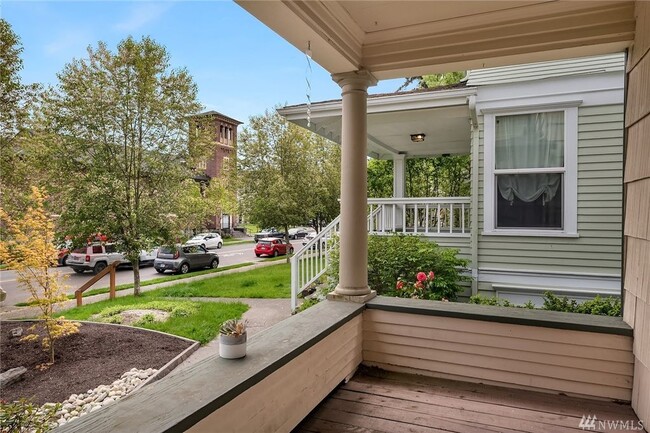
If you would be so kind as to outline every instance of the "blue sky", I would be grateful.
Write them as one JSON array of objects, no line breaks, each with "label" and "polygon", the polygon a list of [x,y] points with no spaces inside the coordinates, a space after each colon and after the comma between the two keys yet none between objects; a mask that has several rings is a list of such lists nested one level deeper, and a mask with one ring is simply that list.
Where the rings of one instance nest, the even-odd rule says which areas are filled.
[{"label": "blue sky", "polygon": [[[22,72],[23,82],[56,83],[56,75],[71,59],[86,57],[86,47],[105,41],[113,49],[121,39],[131,35],[138,39],[147,34],[168,48],[173,66],[187,68],[198,84],[200,101],[208,110],[216,110],[245,122],[250,115],[260,114],[278,104],[306,103],[306,87],[307,65],[305,55],[278,36],[234,3],[223,1],[169,1],[159,2],[137,1],[53,1],[41,2],[18,0],[0,0],[0,15],[8,21],[22,40],[24,68]],[[317,64],[313,64],[311,73],[312,101],[340,98],[340,90],[326,71]],[[371,89],[372,93],[395,91],[404,80],[388,80]]]}]

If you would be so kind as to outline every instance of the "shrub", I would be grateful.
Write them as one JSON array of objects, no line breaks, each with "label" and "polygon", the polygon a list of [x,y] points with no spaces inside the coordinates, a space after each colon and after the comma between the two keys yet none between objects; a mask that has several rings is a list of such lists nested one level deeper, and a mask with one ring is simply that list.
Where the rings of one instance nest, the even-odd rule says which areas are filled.
[{"label": "shrub", "polygon": [[[196,313],[198,309],[194,303],[186,301],[179,302],[175,301],[149,301],[130,305],[123,305],[113,306],[103,309],[99,314],[101,320],[110,323],[121,323],[120,313],[129,310],[141,309],[158,310],[169,312],[171,317],[186,317]],[[144,315],[139,321],[134,324],[136,326],[140,326],[148,322],[141,322],[148,315]],[[117,316],[118,320],[115,319]]]},{"label": "shrub", "polygon": [[306,299],[297,307],[293,313],[294,314],[296,314],[306,310],[307,309],[319,303],[321,301],[317,298],[309,298],[307,299]]},{"label": "shrub", "polygon": [[[598,295],[593,299],[580,303],[573,299],[558,296],[547,290],[544,294],[543,310],[597,315],[616,316],[621,316],[621,299],[612,297],[603,298]],[[510,307],[522,307],[532,309],[536,308],[531,300],[520,306],[514,305],[508,300],[495,297],[485,297],[481,295],[475,295],[469,298],[469,303],[474,304],[499,306]]]},{"label": "shrub", "polygon": [[604,298],[599,295],[592,299],[579,304],[574,300],[570,300],[566,297],[559,297],[550,292],[545,292],[543,309],[548,310],[569,312],[585,314],[612,316],[621,316],[622,307],[620,298],[612,297],[608,297]]},{"label": "shrub", "polygon": [[[368,242],[368,283],[371,289],[376,290],[378,294],[393,296],[403,296],[396,291],[396,284],[398,280],[414,280],[418,272],[425,271],[433,271],[435,275],[434,286],[436,293],[436,299],[446,298],[454,301],[462,288],[458,283],[472,279],[462,274],[462,270],[467,266],[468,261],[457,256],[458,250],[442,248],[435,243],[412,235],[395,234],[390,236],[370,235]],[[339,259],[338,254],[333,254],[328,277],[329,283],[332,288],[338,283]]]},{"label": "shrub", "polygon": [[510,300],[498,298],[496,296],[492,297],[486,297],[482,295],[474,295],[470,297],[469,302],[471,304],[488,305],[492,306],[515,307],[526,308],[531,309],[535,309],[534,304],[529,300],[524,304],[520,306],[514,304],[509,301]]},{"label": "shrub", "polygon": [[149,313],[144,315],[138,320],[134,323],[133,322],[133,326],[139,327],[143,327],[152,323],[156,322],[156,320],[153,314]]},{"label": "shrub", "polygon": [[[26,289],[31,295],[28,302],[36,304],[41,312],[39,322],[28,328],[30,333],[22,337],[21,341],[40,341],[43,349],[49,356],[49,362],[41,365],[44,369],[55,362],[55,341],[78,332],[79,323],[63,320],[64,317],[54,318],[54,305],[67,300],[64,286],[59,281],[60,273],[51,269],[56,263],[57,250],[54,245],[54,224],[45,207],[47,197],[43,190],[33,186],[29,206],[23,216],[11,216],[0,207],[0,225],[7,231],[0,241],[0,260],[16,273],[16,280],[22,288]],[[43,333],[37,332],[38,328],[43,328]]]},{"label": "shrub", "polygon": [[18,433],[22,432],[41,433],[47,432],[57,426],[57,412],[61,409],[61,404],[50,404],[39,407],[35,405],[27,399],[22,399],[12,402],[0,402],[0,432],[5,433],[5,432]]}]

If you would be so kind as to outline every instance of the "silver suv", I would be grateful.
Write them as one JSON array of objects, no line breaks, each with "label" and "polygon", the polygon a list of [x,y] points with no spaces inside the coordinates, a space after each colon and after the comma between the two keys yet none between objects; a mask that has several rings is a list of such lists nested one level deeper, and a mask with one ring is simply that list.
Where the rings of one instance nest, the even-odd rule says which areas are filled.
[{"label": "silver suv", "polygon": [[124,264],[128,263],[122,254],[116,251],[114,244],[95,244],[84,247],[78,248],[72,251],[68,257],[66,263],[77,273],[82,273],[86,271],[91,271],[95,274],[99,273],[109,265],[115,262],[119,264]]},{"label": "silver suv", "polygon": [[169,247],[171,246],[160,247],[156,258],[154,261],[154,267],[158,273],[163,273],[167,270],[177,273],[185,274],[192,269],[209,267],[214,269],[218,267],[219,263],[219,257],[217,253],[209,251],[200,245],[178,245]]}]

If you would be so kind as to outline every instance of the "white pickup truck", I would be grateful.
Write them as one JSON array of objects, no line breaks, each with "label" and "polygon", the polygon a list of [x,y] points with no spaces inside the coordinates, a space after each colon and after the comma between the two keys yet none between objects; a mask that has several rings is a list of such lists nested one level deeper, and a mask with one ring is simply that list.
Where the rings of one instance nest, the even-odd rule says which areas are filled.
[{"label": "white pickup truck", "polygon": [[[121,252],[117,252],[114,244],[95,244],[76,249],[68,256],[66,264],[71,267],[75,272],[80,273],[87,271],[91,271],[95,274],[100,272],[113,263],[117,261],[118,265],[129,265],[130,263]],[[140,266],[152,265],[156,255],[156,250],[152,251],[142,251],[140,257]]]}]

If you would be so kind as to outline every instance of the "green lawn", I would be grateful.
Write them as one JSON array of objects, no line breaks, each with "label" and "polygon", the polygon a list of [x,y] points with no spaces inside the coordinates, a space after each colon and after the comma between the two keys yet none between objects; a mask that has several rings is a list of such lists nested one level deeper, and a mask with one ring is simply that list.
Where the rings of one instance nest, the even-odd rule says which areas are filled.
[{"label": "green lawn", "polygon": [[[141,287],[152,285],[169,281],[173,281],[206,274],[217,273],[232,269],[236,269],[254,264],[253,262],[244,262],[242,263],[236,264],[215,269],[208,269],[196,272],[191,272],[187,274],[169,275],[164,276],[145,281],[141,281]],[[104,288],[91,289],[86,291],[81,295],[84,297],[105,293],[109,293],[109,287],[102,287]],[[116,291],[120,291],[134,288],[132,283],[116,285]],[[35,302],[30,303],[23,302],[15,304],[17,306],[27,306],[34,305],[37,303]],[[75,299],[75,294],[67,295],[68,299]]]},{"label": "green lawn", "polygon": [[179,284],[154,290],[148,293],[163,297],[215,297],[238,298],[290,298],[290,264],[282,264],[273,266],[265,267],[239,273],[219,276],[204,280]]},{"label": "green lawn", "polygon": [[[229,319],[240,318],[249,307],[242,303],[202,302],[178,301],[191,307],[192,312],[188,315],[171,316],[167,321],[142,324],[140,327],[165,332],[199,341],[202,344],[206,344],[217,336],[221,323]],[[126,305],[130,309],[154,307],[156,302],[169,304],[169,300],[165,300],[155,296],[148,292],[139,297],[129,296],[94,303],[64,311],[57,315],[74,320],[89,320],[92,315],[101,313],[107,310]]]}]

